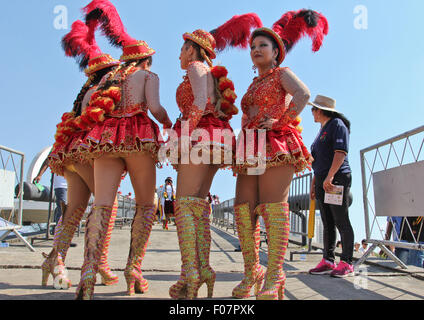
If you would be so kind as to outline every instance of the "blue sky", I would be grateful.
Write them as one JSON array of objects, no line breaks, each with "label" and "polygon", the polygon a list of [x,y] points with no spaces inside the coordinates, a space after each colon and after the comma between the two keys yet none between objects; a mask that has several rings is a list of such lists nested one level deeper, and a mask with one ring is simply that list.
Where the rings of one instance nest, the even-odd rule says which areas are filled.
[{"label": "blue sky", "polygon": [[[323,13],[329,21],[330,31],[320,52],[312,53],[309,39],[301,40],[282,64],[291,68],[309,88],[313,97],[317,94],[329,95],[337,100],[337,107],[352,121],[352,128],[349,159],[353,170],[353,185],[354,203],[351,208],[351,218],[355,232],[355,241],[360,241],[365,235],[359,153],[361,149],[419,126],[423,124],[422,102],[424,63],[424,45],[421,23],[424,2],[417,0],[369,0],[319,1],[315,0],[257,1],[230,1],[216,0],[208,6],[196,1],[156,1],[114,0],[115,4],[130,34],[135,38],[145,40],[156,50],[152,69],[161,79],[161,101],[173,121],[180,115],[175,100],[175,91],[184,73],[179,67],[178,55],[183,42],[182,33],[200,28],[210,31],[236,14],[256,12],[266,26],[271,26],[285,11],[309,8]],[[55,127],[62,113],[71,109],[73,101],[86,79],[72,59],[65,57],[59,42],[68,31],[72,22],[81,17],[80,9],[90,1],[75,0],[18,0],[4,3],[0,14],[2,77],[0,78],[2,119],[0,129],[0,144],[24,152],[27,158],[26,169],[40,149],[52,144]],[[254,76],[248,51],[230,49],[219,55],[214,62],[226,65],[235,84],[239,102]],[[211,192],[219,195],[222,201],[234,197],[235,179],[230,171],[222,171],[216,176]],[[306,108],[302,114],[305,143],[309,148],[319,129],[318,124],[313,123],[310,108]],[[64,5],[67,10],[68,30],[59,30],[54,27],[55,6]],[[358,16],[353,10],[359,5],[365,6],[368,13],[368,29],[357,29],[353,23]],[[171,166],[157,171],[157,186],[168,176],[177,177]],[[113,48],[99,35],[98,41],[104,52],[120,57],[120,50]],[[133,192],[127,178],[120,187],[123,193]],[[234,129],[239,128],[241,116],[237,115],[231,122]],[[42,181],[48,185],[47,174]]]}]

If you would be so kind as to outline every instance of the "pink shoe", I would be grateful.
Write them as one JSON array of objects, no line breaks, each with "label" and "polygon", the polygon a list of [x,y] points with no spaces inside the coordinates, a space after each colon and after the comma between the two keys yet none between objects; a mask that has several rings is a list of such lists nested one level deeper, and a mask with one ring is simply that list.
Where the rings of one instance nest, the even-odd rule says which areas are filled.
[{"label": "pink shoe", "polygon": [[320,263],[314,268],[309,270],[309,273],[314,275],[318,275],[329,274],[333,272],[334,269],[335,271],[336,266],[335,264],[325,259],[322,259]]},{"label": "pink shoe", "polygon": [[354,269],[353,265],[347,263],[343,261],[340,261],[340,262],[335,269],[331,272],[330,276],[335,277],[344,278],[342,277],[353,276],[354,274]]}]

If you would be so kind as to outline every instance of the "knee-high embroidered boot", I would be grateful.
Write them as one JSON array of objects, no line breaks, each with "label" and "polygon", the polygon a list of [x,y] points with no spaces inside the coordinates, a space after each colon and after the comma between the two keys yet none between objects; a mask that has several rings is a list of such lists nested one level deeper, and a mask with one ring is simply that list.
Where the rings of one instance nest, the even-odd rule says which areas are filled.
[{"label": "knee-high embroidered boot", "polygon": [[250,297],[252,287],[255,286],[255,296],[259,291],[263,281],[265,272],[259,261],[260,228],[259,220],[258,218],[255,227],[252,223],[249,204],[245,203],[240,205],[234,206],[234,212],[236,221],[236,225],[244,262],[244,277],[240,284],[233,288],[232,297],[241,299]]},{"label": "knee-high embroidered boot", "polygon": [[266,228],[268,240],[268,264],[264,286],[257,296],[257,300],[282,300],[284,297],[285,284],[286,278],[283,268],[284,257],[285,257],[289,236],[289,207],[288,203],[268,203],[259,205],[256,209],[257,213],[263,217]]},{"label": "knee-high embroidered boot", "polygon": [[[205,200],[198,198],[197,200],[198,204],[196,208],[203,211],[198,223],[197,240],[198,262],[200,277],[199,289],[202,284],[206,282],[207,288],[207,297],[210,298],[213,296],[213,291],[216,278],[216,274],[210,265],[210,252],[211,244],[210,221],[211,207],[209,203]],[[185,284],[183,278],[185,277],[181,275],[181,279],[176,284],[172,286],[170,292],[172,292],[171,297],[181,299],[186,298]]]},{"label": "knee-high embroidered boot", "polygon": [[147,292],[149,285],[147,281],[143,278],[141,270],[141,265],[144,258],[152,228],[156,211],[156,205],[151,205],[147,206],[138,206],[131,227],[131,242],[129,255],[126,268],[124,273],[127,283],[127,293],[132,296],[136,293],[143,293]]},{"label": "knee-high embroidered boot", "polygon": [[113,208],[106,206],[98,206],[94,205],[88,217],[86,226],[85,239],[84,262],[81,271],[81,278],[76,293],[76,300],[88,300],[92,299],[94,292],[94,288],[96,281],[96,275],[98,272],[98,267],[100,263],[100,260],[105,244],[106,235]]},{"label": "knee-high embroidered boot", "polygon": [[176,224],[182,263],[180,279],[175,284],[170,287],[169,291],[170,297],[176,299],[180,298],[193,299],[197,296],[197,292],[200,285],[199,264],[198,260],[197,239],[198,226],[203,212],[202,203],[203,199],[192,197],[182,197],[176,200],[175,205],[175,220]]},{"label": "knee-high embroidered boot", "polygon": [[210,216],[212,209],[208,201],[204,200],[202,206],[203,210],[202,215],[199,221],[198,231],[197,236],[198,256],[199,260],[200,282],[200,286],[205,282],[207,286],[207,297],[212,299],[214,286],[216,279],[216,273],[210,265],[211,236],[210,227]]},{"label": "knee-high embroidered boot", "polygon": [[[71,283],[67,276],[66,270],[64,262],[74,234],[82,218],[86,208],[85,207],[81,207],[72,212],[68,212],[67,206],[63,202],[62,207],[62,215],[55,229],[55,233],[53,241],[53,248],[49,255],[43,253],[44,258],[46,258],[41,267],[42,271],[42,286],[46,286],[50,273],[53,277],[54,287],[57,289],[68,289],[71,287]],[[63,224],[64,219],[66,214],[66,220]]]},{"label": "knee-high embroidered boot", "polygon": [[106,236],[104,249],[100,260],[99,271],[102,280],[102,284],[107,286],[116,284],[119,280],[118,276],[112,272],[108,263],[109,248],[110,244],[111,236],[114,226],[116,219],[118,208],[118,203],[116,198],[113,206],[111,219],[110,219]]}]

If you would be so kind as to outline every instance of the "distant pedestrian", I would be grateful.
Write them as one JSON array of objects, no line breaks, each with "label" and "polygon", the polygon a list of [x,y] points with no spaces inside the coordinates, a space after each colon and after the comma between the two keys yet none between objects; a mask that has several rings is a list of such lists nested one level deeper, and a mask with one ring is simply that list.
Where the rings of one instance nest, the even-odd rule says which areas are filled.
[{"label": "distant pedestrian", "polygon": [[[53,222],[54,220],[56,226],[59,221],[63,213],[62,209],[67,203],[67,188],[68,188],[66,179],[62,176],[53,173],[53,186],[55,197],[56,207],[54,213]],[[46,158],[33,182],[39,183],[43,175],[48,168],[49,164],[49,158]],[[55,227],[50,230],[50,234],[54,236]],[[73,243],[72,246],[76,246]]]},{"label": "distant pedestrian", "polygon": [[[416,243],[422,245],[424,244],[424,234],[423,225],[424,217],[403,217],[402,228],[401,241],[411,243]],[[424,252],[421,250],[409,249],[408,252],[407,264],[422,268],[424,267]],[[409,227],[407,224],[408,221]]]},{"label": "distant pedestrian", "polygon": [[357,242],[355,242],[354,247],[354,252],[359,252],[359,247],[360,249],[361,244]]},{"label": "distant pedestrian", "polygon": [[[349,146],[350,122],[336,108],[336,101],[328,97],[318,95],[312,103],[312,112],[315,122],[320,123],[321,129],[311,147],[311,152],[314,159],[312,164],[314,175],[311,187],[311,200],[316,198],[324,228],[324,252],[322,261],[314,268],[310,270],[311,274],[330,274],[335,277],[344,277],[353,274],[354,270],[352,264],[354,240],[354,233],[349,218],[349,202],[348,198],[352,181],[351,170],[347,157]],[[332,195],[336,185],[344,187],[340,205],[335,201],[330,204],[325,199],[325,194]],[[336,227],[340,233],[342,249],[341,260],[337,267],[335,263]]]},{"label": "distant pedestrian", "polygon": [[167,177],[165,181],[165,185],[162,185],[159,189],[159,193],[158,195],[160,199],[161,207],[161,218],[164,229],[168,230],[168,224],[170,221],[170,219],[174,217],[174,204],[176,196],[176,193],[173,185],[173,181],[171,177]]},{"label": "distant pedestrian", "polygon": [[368,247],[368,244],[364,238],[361,242],[361,246],[358,251],[360,253],[363,255],[367,251]]}]

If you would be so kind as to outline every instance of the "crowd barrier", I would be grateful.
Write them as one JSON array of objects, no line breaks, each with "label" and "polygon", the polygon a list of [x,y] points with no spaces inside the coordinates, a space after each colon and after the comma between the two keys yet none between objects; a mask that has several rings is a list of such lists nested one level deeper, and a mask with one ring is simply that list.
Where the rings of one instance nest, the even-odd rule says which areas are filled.
[{"label": "crowd barrier", "polygon": [[[387,247],[402,248],[416,250],[424,250],[422,239],[423,233],[424,199],[423,195],[424,185],[424,125],[415,129],[376,144],[360,151],[361,170],[366,240],[371,246],[356,264],[357,267],[365,261],[378,246],[391,259],[404,269],[408,267]],[[386,236],[386,227],[388,223],[396,224],[396,217],[402,217],[401,229],[393,228],[392,235]],[[410,218],[417,221],[418,225],[411,225]],[[403,239],[408,238],[408,243]]]}]

